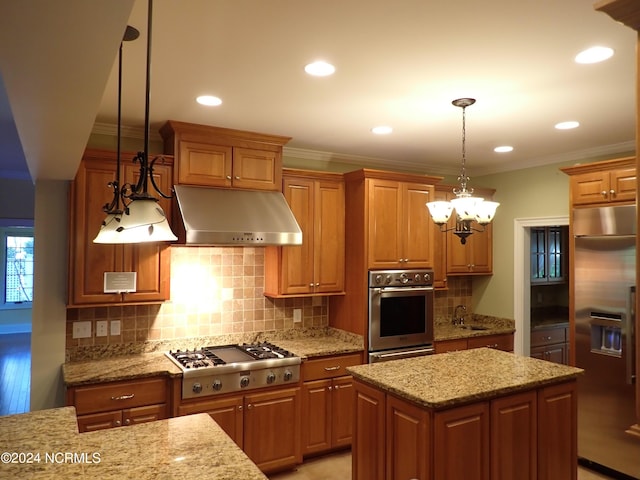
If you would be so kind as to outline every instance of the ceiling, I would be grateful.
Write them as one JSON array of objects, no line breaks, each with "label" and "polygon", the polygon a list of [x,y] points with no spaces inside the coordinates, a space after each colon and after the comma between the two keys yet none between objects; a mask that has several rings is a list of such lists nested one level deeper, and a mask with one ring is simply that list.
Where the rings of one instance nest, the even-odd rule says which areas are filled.
[{"label": "ceiling", "polygon": [[[359,161],[376,168],[398,169],[437,174],[454,174],[460,169],[461,111],[450,103],[458,97],[476,97],[477,103],[467,109],[467,169],[472,176],[630,152],[635,147],[635,32],[593,9],[593,0],[478,1],[372,0],[234,0],[158,0],[154,1],[150,116],[152,135],[168,119],[290,136],[287,155],[331,161]],[[65,0],[29,0],[3,3],[0,9],[0,177],[48,179],[72,179],[91,131],[114,129],[117,103],[117,50],[127,23],[141,31],[140,39],[123,44],[123,124],[140,133],[144,124],[144,91],[147,0]],[[614,47],[614,57],[600,64],[578,65],[572,60],[579,51],[594,45]],[[321,58],[337,66],[334,76],[318,78],[305,75],[303,65]],[[214,94],[224,101],[219,107],[202,107],[193,100],[200,94]],[[565,131],[554,130],[555,123],[567,120],[579,120],[581,128]],[[393,134],[375,137],[369,129],[382,124],[393,126]],[[492,148],[506,144],[515,147],[512,153],[496,154]]]}]

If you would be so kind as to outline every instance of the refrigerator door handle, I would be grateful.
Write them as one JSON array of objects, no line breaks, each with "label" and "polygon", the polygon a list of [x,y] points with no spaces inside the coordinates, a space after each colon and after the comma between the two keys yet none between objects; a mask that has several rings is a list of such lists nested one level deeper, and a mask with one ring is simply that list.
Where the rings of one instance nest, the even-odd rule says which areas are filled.
[{"label": "refrigerator door handle", "polygon": [[627,300],[627,311],[624,317],[625,324],[623,329],[626,339],[626,356],[626,380],[627,384],[634,384],[636,379],[635,364],[635,358],[636,354],[635,349],[635,310],[636,288],[634,285],[629,288],[629,294]]}]

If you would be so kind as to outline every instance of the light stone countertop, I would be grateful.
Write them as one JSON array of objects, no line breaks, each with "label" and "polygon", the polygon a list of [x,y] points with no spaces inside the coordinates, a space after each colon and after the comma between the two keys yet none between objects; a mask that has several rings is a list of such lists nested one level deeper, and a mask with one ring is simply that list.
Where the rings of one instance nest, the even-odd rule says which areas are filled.
[{"label": "light stone countertop", "polygon": [[267,478],[258,468],[207,414],[190,415],[131,426],[78,434],[73,406],[16,415],[0,417],[0,452],[15,452],[24,455],[15,458],[17,463],[7,463],[4,455],[0,464],[0,478],[12,478],[40,480],[75,478],[99,479],[103,480],[133,478],[138,480],[155,479],[205,478],[213,480],[266,480]]},{"label": "light stone countertop", "polygon": [[[487,316],[477,314],[473,314],[466,319],[465,329],[457,325],[453,325],[449,319],[445,320],[439,319],[434,326],[434,341],[441,341],[468,338],[492,335],[509,334],[515,332],[515,321],[511,319],[507,319]],[[468,328],[473,325],[487,328],[484,330],[475,330]]]},{"label": "light stone countertop", "polygon": [[573,367],[562,365],[488,348],[474,349],[351,367],[346,368],[355,378],[424,407],[439,409],[491,398],[576,378],[583,370]]}]

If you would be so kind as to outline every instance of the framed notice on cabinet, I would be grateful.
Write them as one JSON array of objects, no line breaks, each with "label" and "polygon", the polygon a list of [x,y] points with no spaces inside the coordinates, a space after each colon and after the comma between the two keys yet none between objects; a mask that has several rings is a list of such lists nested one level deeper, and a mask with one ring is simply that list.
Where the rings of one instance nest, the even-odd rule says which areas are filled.
[{"label": "framed notice on cabinet", "polygon": [[129,293],[136,292],[137,284],[137,272],[104,272],[104,282],[103,293]]}]

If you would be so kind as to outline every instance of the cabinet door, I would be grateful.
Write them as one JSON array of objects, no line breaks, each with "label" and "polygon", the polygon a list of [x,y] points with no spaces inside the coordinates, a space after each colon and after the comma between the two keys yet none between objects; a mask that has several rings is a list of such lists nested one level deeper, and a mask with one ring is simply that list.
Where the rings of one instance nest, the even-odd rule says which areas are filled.
[{"label": "cabinet door", "polygon": [[435,354],[464,350],[468,349],[468,344],[467,339],[458,339],[435,341],[434,344]]},{"label": "cabinet door", "polygon": [[264,472],[268,472],[295,465],[302,462],[301,433],[301,401],[299,388],[293,388],[261,393],[250,394],[245,396],[244,451],[253,462]]},{"label": "cabinet door", "polygon": [[514,334],[501,334],[497,335],[488,335],[468,338],[467,343],[469,349],[486,347],[506,351],[512,352],[514,347]]},{"label": "cabinet door", "polygon": [[[136,292],[123,294],[124,302],[147,301],[162,301],[170,299],[170,249],[168,241],[126,245],[122,245],[123,251],[123,271],[137,272],[137,287]],[[172,169],[167,165],[162,165],[159,160],[154,166],[154,181],[163,193],[171,194]],[[139,164],[127,164],[123,170],[125,182],[137,183],[140,175]],[[149,183],[149,193],[159,199],[159,203],[168,219],[171,219],[171,200],[162,197],[154,191]]]},{"label": "cabinet door", "polygon": [[403,245],[402,252],[404,267],[417,268],[432,268],[434,264],[433,222],[430,217],[426,203],[434,199],[434,186],[415,184],[405,184],[403,188],[404,212],[403,225],[405,229],[402,235]]},{"label": "cabinet door", "polygon": [[266,150],[235,147],[233,149],[233,178],[232,182],[234,188],[240,188],[262,190],[280,190],[282,178],[281,167],[281,157],[279,152]]},{"label": "cabinet door", "polygon": [[304,382],[302,389],[302,418],[304,423],[302,428],[303,448],[303,454],[305,455],[328,450],[331,448],[332,404],[332,389],[331,391],[332,380],[318,380],[320,381]]},{"label": "cabinet door", "polygon": [[106,303],[116,303],[121,301],[121,294],[103,294],[104,285],[103,272],[122,271],[122,245],[98,244],[92,243],[106,215],[101,208],[113,200],[113,191],[106,185],[115,180],[117,166],[113,158],[101,158],[100,153],[89,158],[87,154],[80,165],[74,181],[71,186],[69,248],[69,304],[76,305]]},{"label": "cabinet door", "polygon": [[581,205],[608,202],[610,186],[609,181],[610,177],[608,172],[598,171],[574,175],[571,176],[570,183],[573,205]]},{"label": "cabinet door", "polygon": [[354,380],[355,401],[354,424],[354,433],[352,451],[352,480],[385,480],[385,394],[381,391]]},{"label": "cabinet door", "polygon": [[89,432],[99,430],[114,428],[122,425],[122,411],[118,410],[119,411],[104,412],[95,414],[83,415],[77,417],[78,427],[79,433]]},{"label": "cabinet door", "polygon": [[344,184],[340,182],[318,181],[315,186],[314,205],[314,230],[313,251],[314,293],[321,293],[340,292],[344,291],[345,239],[345,203]]},{"label": "cabinet door", "polygon": [[176,183],[194,185],[224,187],[230,187],[232,182],[232,148],[227,146],[221,146],[195,142],[184,141],[180,141],[179,154],[177,165],[177,179]]},{"label": "cabinet door", "polygon": [[491,480],[537,480],[537,397],[535,391],[497,398],[491,402]]},{"label": "cabinet door", "polygon": [[447,274],[462,274],[466,275],[475,274],[492,274],[492,232],[493,226],[490,224],[485,226],[483,232],[475,232],[467,238],[466,243],[462,244],[459,238],[450,231],[447,235]]},{"label": "cabinet door", "polygon": [[167,404],[160,404],[158,405],[152,405],[132,408],[123,410],[122,415],[122,424],[125,426],[134,425],[168,418],[167,409]]},{"label": "cabinet door", "polygon": [[297,178],[285,178],[283,188],[285,197],[302,231],[303,239],[302,245],[282,247],[281,293],[292,294],[303,294],[312,292],[314,275],[314,199],[314,181]]},{"label": "cabinet door", "polygon": [[424,409],[389,395],[386,400],[386,479],[418,479],[427,480],[431,478],[432,461],[431,456],[431,422],[430,413]]},{"label": "cabinet door", "polygon": [[576,382],[572,381],[563,384],[555,385],[540,389],[538,393],[537,403],[538,407],[538,437],[537,441],[538,457],[538,480],[577,480],[577,405]]},{"label": "cabinet door", "polygon": [[368,179],[368,246],[368,268],[396,268],[402,264],[401,252],[403,241],[403,230],[401,226],[402,213],[401,206],[402,191],[399,182],[376,179]]},{"label": "cabinet door", "polygon": [[614,193],[612,194],[611,201],[622,202],[633,202],[636,198],[636,168],[629,168],[625,169],[621,169],[615,170],[610,173],[610,188]]},{"label": "cabinet door", "polygon": [[353,433],[353,405],[354,391],[352,377],[349,376],[335,378],[333,381],[333,387],[331,411],[331,443],[333,448],[351,446]]},{"label": "cabinet door", "polygon": [[235,442],[241,449],[243,445],[243,396],[234,396],[224,398],[180,405],[178,411],[178,416],[200,413],[208,413]]},{"label": "cabinet door", "polygon": [[489,403],[478,403],[434,413],[434,478],[441,480],[488,480],[490,476],[490,443],[489,420]]}]

